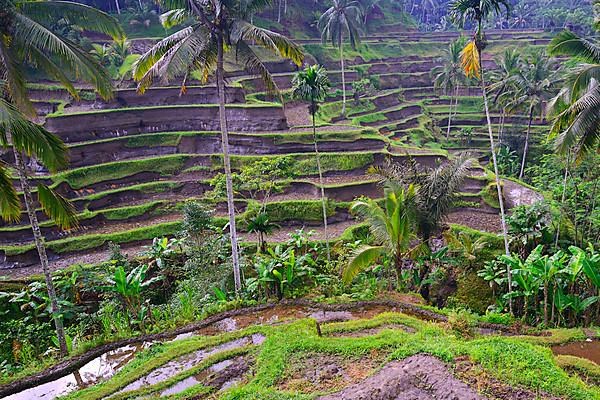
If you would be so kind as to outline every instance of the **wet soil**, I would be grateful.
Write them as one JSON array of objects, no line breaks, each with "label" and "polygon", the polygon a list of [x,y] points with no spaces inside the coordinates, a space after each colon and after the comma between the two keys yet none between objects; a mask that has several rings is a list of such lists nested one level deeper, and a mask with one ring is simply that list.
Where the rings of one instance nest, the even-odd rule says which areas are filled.
[{"label": "wet soil", "polygon": [[119,393],[127,392],[138,389],[144,386],[152,385],[160,382],[172,377],[180,372],[190,368],[199,363],[203,360],[210,356],[218,353],[252,344],[260,344],[265,338],[261,335],[254,335],[251,337],[246,337],[228,342],[214,347],[197,351],[180,357],[167,363],[153,371],[147,375],[131,383],[123,388]]},{"label": "wet soil", "polygon": [[352,383],[366,379],[384,361],[385,353],[374,351],[367,356],[360,358],[354,357],[350,358],[337,355],[317,353],[313,353],[293,355],[288,362],[289,367],[286,371],[282,380],[278,385],[281,390],[309,392],[326,392],[340,389]]},{"label": "wet soil", "polygon": [[588,339],[590,340],[569,343],[552,347],[553,353],[557,355],[569,355],[587,359],[599,365],[600,365],[600,340],[594,340]]},{"label": "wet soil", "polygon": [[242,382],[247,374],[251,370],[252,360],[247,356],[241,356],[232,359],[228,359],[215,364],[200,373],[185,379],[168,388],[161,393],[161,396],[167,396],[176,394],[198,384],[202,384],[205,386],[214,388],[215,391],[220,391]]},{"label": "wet soil", "polygon": [[376,373],[363,381],[352,385],[339,392],[320,397],[319,400],[399,400],[403,399],[420,400],[443,399],[452,400],[456,399],[467,400],[473,400],[486,399],[465,383],[453,376],[448,367],[440,360],[432,356],[419,354],[400,361],[396,361],[389,363]]},{"label": "wet soil", "polygon": [[70,392],[74,390],[86,387],[108,379],[112,376],[125,365],[132,360],[136,353],[142,349],[148,347],[149,343],[144,343],[140,345],[129,345],[106,353],[86,364],[78,370],[71,374],[58,379],[4,398],[6,400],[52,399]]}]

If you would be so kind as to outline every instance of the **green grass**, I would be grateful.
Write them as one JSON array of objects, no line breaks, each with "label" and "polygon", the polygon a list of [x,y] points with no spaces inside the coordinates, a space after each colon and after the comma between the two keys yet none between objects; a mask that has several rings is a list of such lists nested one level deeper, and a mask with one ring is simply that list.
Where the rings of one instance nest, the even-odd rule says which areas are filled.
[{"label": "green grass", "polygon": [[79,189],[100,182],[104,182],[119,179],[142,172],[154,172],[159,173],[164,176],[170,175],[182,170],[186,162],[194,156],[188,155],[181,155],[170,155],[144,159],[113,162],[109,163],[73,169],[57,174],[52,177],[55,186],[65,181],[73,189]]},{"label": "green grass", "polygon": [[[160,237],[173,235],[181,229],[181,224],[178,220],[174,222],[168,222],[155,225],[147,226],[130,230],[111,233],[84,235],[46,242],[46,247],[57,254],[61,254],[94,249],[104,245],[109,242],[120,244],[152,239],[156,237]],[[35,249],[35,245],[10,246],[0,247],[0,250],[4,251],[7,256],[12,256],[22,254]]]},{"label": "green grass", "polygon": [[[48,114],[45,118],[57,118],[84,115],[95,115],[115,113],[120,112],[143,111],[167,111],[171,109],[191,108],[214,109],[218,109],[218,104],[186,104],[182,105],[170,105],[137,107],[133,107],[109,109],[105,109],[86,111],[63,113],[58,111],[52,114]],[[283,106],[278,103],[272,103],[264,102],[260,104],[227,104],[226,108],[239,108],[244,109],[272,107],[279,108]]]}]

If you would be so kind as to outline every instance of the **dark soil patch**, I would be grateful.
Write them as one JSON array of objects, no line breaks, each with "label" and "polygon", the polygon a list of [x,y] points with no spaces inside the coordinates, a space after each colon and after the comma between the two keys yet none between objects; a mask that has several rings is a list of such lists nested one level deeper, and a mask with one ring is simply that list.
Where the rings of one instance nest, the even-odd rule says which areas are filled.
[{"label": "dark soil patch", "polygon": [[467,226],[473,229],[479,230],[487,232],[497,233],[502,231],[500,215],[480,212],[458,210],[450,213],[446,219],[446,222],[459,224]]},{"label": "dark soil patch", "polygon": [[474,400],[485,399],[472,388],[452,375],[449,369],[442,361],[432,356],[419,354],[408,358],[402,361],[396,361],[389,363],[381,370],[364,381],[354,384],[339,392],[318,398],[322,400],[393,400],[407,399],[416,400],[449,399]]},{"label": "dark soil patch", "polygon": [[384,353],[374,351],[367,356],[360,358],[349,358],[337,355],[314,353],[296,353],[288,361],[288,368],[282,381],[279,385],[280,390],[299,391],[306,393],[336,390],[358,381],[363,380],[375,370],[384,359]]},{"label": "dark soil patch", "polygon": [[466,382],[472,387],[474,387],[487,398],[501,400],[529,400],[533,399],[546,400],[558,400],[559,398],[543,392],[537,392],[530,389],[513,386],[500,381],[483,371],[481,367],[473,363],[466,357],[456,358],[454,372],[457,377]]}]

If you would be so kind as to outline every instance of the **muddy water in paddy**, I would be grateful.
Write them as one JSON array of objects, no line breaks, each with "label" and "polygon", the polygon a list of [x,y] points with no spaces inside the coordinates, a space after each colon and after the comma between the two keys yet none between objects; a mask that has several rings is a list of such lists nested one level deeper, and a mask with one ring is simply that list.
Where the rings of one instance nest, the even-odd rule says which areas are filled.
[{"label": "muddy water in paddy", "polygon": [[568,343],[563,345],[553,346],[552,349],[553,353],[557,355],[568,355],[575,356],[588,359],[600,365],[600,340],[595,340],[593,341],[583,341]]},{"label": "muddy water in paddy", "polygon": [[59,379],[35,387],[4,398],[4,400],[24,400],[39,399],[50,400],[80,388],[88,386],[107,379],[111,377],[134,357],[135,353],[143,348],[147,347],[149,343],[135,346],[127,346],[108,352],[84,365],[77,373],[67,375]]},{"label": "muddy water in paddy", "polygon": [[149,374],[131,383],[124,388],[119,393],[127,392],[158,383],[174,376],[180,372],[191,368],[210,356],[221,352],[238,348],[251,344],[260,344],[264,341],[265,337],[259,334],[256,334],[251,336],[238,339],[210,348],[203,349],[189,354],[184,355],[163,365]]}]

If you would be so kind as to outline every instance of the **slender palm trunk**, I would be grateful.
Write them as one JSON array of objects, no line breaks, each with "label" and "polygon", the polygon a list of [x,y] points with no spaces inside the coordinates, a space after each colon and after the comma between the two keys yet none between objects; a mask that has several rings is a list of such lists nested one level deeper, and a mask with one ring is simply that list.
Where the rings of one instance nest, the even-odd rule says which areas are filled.
[{"label": "slender palm trunk", "polygon": [[498,142],[501,144],[503,141],[503,134],[505,121],[506,113],[506,109],[507,108],[503,107],[502,108],[499,131],[498,136]]},{"label": "slender palm trunk", "polygon": [[[570,150],[567,154],[565,162],[565,172],[563,178],[563,185],[561,199],[561,215],[564,211],[564,205],[566,194],[566,190],[569,168],[569,164]],[[560,231],[561,223],[559,222],[556,233],[555,240],[555,248],[558,248],[558,243],[560,236]]]},{"label": "slender palm trunk", "polygon": [[279,0],[278,5],[278,15],[277,22],[279,23],[281,22],[282,8],[282,0]]},{"label": "slender palm trunk", "polygon": [[547,328],[548,324],[548,282],[544,283],[543,293],[544,295],[544,324]]},{"label": "slender palm trunk", "polygon": [[345,70],[344,65],[345,67],[343,48],[343,38],[341,32],[340,35],[340,39],[339,43],[340,47],[340,60],[341,66],[342,88],[343,101],[342,110],[342,116],[346,116],[346,93],[345,74]]},{"label": "slender palm trunk", "polygon": [[448,119],[447,129],[446,138],[446,142],[449,142],[449,138],[451,127],[451,123],[453,112],[454,97],[453,97],[451,93],[450,101]]},{"label": "slender palm trunk", "polygon": [[313,101],[311,105],[312,109],[312,114],[313,136],[314,146],[317,166],[319,177],[319,182],[321,194],[322,208],[323,219],[324,227],[325,240],[326,244],[327,256],[328,264],[330,261],[330,255],[329,240],[328,231],[327,214],[326,201],[324,189],[322,171],[319,152],[318,147],[318,141],[316,133],[316,126],[315,119],[316,107]]},{"label": "slender palm trunk", "polygon": [[[480,56],[480,61],[481,83],[488,130],[492,158],[496,182],[498,199],[500,208],[500,212],[502,229],[504,242],[505,252],[506,256],[510,256],[508,236],[504,206],[504,200],[502,194],[501,182],[498,170],[498,166],[494,141],[488,100],[486,91],[486,87],[484,75],[483,64],[481,60],[481,53]],[[510,267],[507,263],[508,292],[512,293],[512,272]],[[512,315],[513,313],[513,303],[511,298],[509,296],[509,310]]]},{"label": "slender palm trunk", "polygon": [[239,294],[241,287],[241,278],[239,260],[237,231],[236,230],[235,211],[232,182],[228,137],[228,131],[225,104],[224,69],[223,54],[223,36],[220,31],[217,36],[217,69],[216,73],[217,79],[217,88],[219,100],[219,109],[220,125],[222,133],[222,147],[224,167],[226,178],[226,184],[227,198],[229,222],[230,238],[232,250],[232,258],[235,288],[236,294]]},{"label": "slender palm trunk", "polygon": [[[58,304],[55,288],[52,279],[49,267],[49,263],[46,251],[44,240],[40,229],[32,196],[28,178],[21,152],[13,146],[12,147],[15,161],[15,165],[19,178],[26,208],[31,225],[34,239],[44,276],[50,301],[51,311],[56,330],[60,351],[61,358],[68,354],[63,323]],[[12,144],[12,137],[10,132],[7,128],[6,133],[9,145]]]},{"label": "slender palm trunk", "polygon": [[519,175],[519,179],[522,179],[524,172],[527,154],[529,143],[529,138],[531,130],[532,123],[533,117],[533,106],[530,106],[529,115],[528,126],[527,128],[523,154],[521,166]]},{"label": "slender palm trunk", "polygon": [[121,14],[120,6],[119,4],[119,0],[115,0],[116,9],[118,14]]}]

